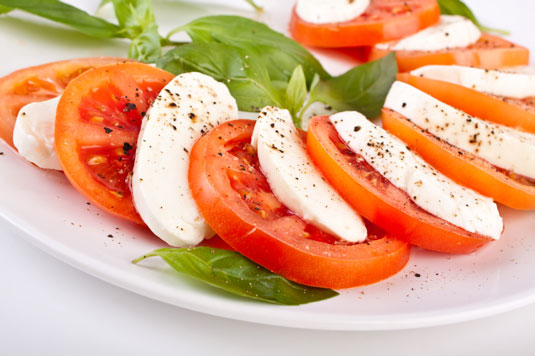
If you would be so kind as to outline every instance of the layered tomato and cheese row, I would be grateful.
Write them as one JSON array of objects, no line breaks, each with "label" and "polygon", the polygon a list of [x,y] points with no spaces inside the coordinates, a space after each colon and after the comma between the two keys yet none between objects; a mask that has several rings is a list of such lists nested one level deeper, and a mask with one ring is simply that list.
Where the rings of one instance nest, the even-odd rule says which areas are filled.
[{"label": "layered tomato and cheese row", "polygon": [[535,209],[535,135],[509,127],[480,119],[444,103],[412,86],[402,82],[395,82],[387,97],[383,111],[383,126],[401,139],[439,170],[461,184],[510,207],[529,210]]}]

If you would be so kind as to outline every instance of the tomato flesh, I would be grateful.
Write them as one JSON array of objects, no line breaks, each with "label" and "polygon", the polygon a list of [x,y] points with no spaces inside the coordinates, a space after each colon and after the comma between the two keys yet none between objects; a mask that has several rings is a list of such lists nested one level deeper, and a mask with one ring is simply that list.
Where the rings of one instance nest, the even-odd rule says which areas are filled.
[{"label": "tomato flesh", "polygon": [[296,282],[314,286],[332,288],[347,288],[376,282],[397,273],[407,262],[409,255],[408,244],[388,237],[381,231],[373,231],[366,242],[357,244],[345,242],[316,228],[294,214],[276,198],[260,169],[255,150],[250,144],[254,121],[239,120],[221,124],[199,140],[192,149],[190,162],[189,183],[195,200],[202,214],[208,223],[221,238],[233,248],[247,257],[276,273]]},{"label": "tomato flesh", "polygon": [[427,212],[414,203],[407,194],[395,186],[365,161],[363,157],[352,151],[341,139],[327,116],[320,116],[312,119],[309,124],[309,129],[307,137],[307,146],[310,156],[329,182],[346,200],[363,217],[397,237],[418,246],[431,250],[452,253],[470,253],[492,240],[491,238],[469,232]]},{"label": "tomato flesh", "polygon": [[98,57],[96,58],[85,58],[54,62],[38,66],[25,68],[12,73],[0,79],[0,138],[13,147],[13,130],[18,113],[22,107],[30,103],[47,100],[60,95],[68,84],[75,78],[85,71],[101,66],[116,63],[128,61],[127,59],[112,57]]},{"label": "tomato flesh", "polygon": [[436,0],[372,0],[366,11],[358,17],[350,21],[338,23],[315,24],[305,21],[298,16],[294,8],[290,22],[290,32],[295,39],[305,45],[320,47],[343,47],[366,46],[406,37],[438,22],[440,15],[440,10]]},{"label": "tomato flesh", "polygon": [[137,223],[144,224],[135,209],[130,188],[130,181],[134,165],[137,140],[143,117],[160,91],[174,75],[141,63],[123,63],[116,65],[101,67],[81,75],[72,81],[67,87],[58,105],[55,130],[56,149],[65,174],[77,189],[96,205],[115,215]]},{"label": "tomato flesh", "polygon": [[[467,47],[450,49],[439,51],[396,51],[396,58],[398,65],[399,72],[407,72],[428,65],[455,65],[470,66],[488,69],[494,69],[503,67],[529,65],[529,50],[499,37],[483,33],[479,40],[474,44]],[[385,56],[392,51],[373,47],[369,49],[368,61],[372,61]]]},{"label": "tomato flesh", "polygon": [[485,196],[491,197],[496,201],[512,208],[524,210],[535,210],[535,181],[529,178],[516,175],[511,172],[497,168],[486,161],[468,152],[453,146],[417,126],[402,115],[389,109],[383,109],[382,120],[384,128],[407,143],[409,147],[415,151],[434,167],[453,180],[460,184],[476,191]]}]

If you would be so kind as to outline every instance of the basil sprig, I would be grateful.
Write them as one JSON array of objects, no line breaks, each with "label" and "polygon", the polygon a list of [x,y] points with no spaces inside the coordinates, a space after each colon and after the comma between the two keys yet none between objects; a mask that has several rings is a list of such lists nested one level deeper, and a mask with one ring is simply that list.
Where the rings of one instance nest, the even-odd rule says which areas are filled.
[{"label": "basil sprig", "polygon": [[199,18],[170,32],[168,38],[177,32],[186,32],[194,43],[218,43],[242,50],[246,55],[253,56],[256,61],[266,68],[271,79],[275,81],[288,82],[296,66],[301,64],[309,85],[314,73],[318,73],[322,78],[327,78],[329,75],[314,56],[300,44],[264,24],[244,17],[227,15],[209,16]]},{"label": "basil sprig", "polygon": [[256,21],[236,16],[210,16],[197,19],[171,32],[169,36],[177,32],[184,31],[190,36],[192,43],[180,46],[168,52],[157,61],[158,66],[177,75],[188,71],[198,71],[211,76],[226,84],[237,101],[239,109],[245,111],[257,111],[267,104],[288,109],[292,114],[297,125],[301,124],[301,118],[306,108],[314,101],[320,101],[338,110],[358,110],[370,118],[379,114],[389,89],[395,78],[397,71],[397,65],[392,55],[352,69],[337,77],[330,76],[317,60],[309,51],[293,40]]},{"label": "basil sprig", "polygon": [[269,271],[234,251],[205,247],[196,247],[194,248],[167,248],[159,249],[135,259],[132,263],[137,263],[149,257],[159,256],[175,270],[215,287],[237,295],[275,304],[288,305],[299,305],[324,300],[339,295],[336,291],[320,288],[310,287],[295,283]]},{"label": "basil sprig", "polygon": [[494,32],[506,35],[511,34],[506,30],[498,29],[487,27],[481,24],[472,11],[467,5],[460,0],[438,0],[438,5],[439,3],[441,13],[447,15],[459,15],[465,17],[470,20],[478,27],[485,32]]},{"label": "basil sprig", "polygon": [[69,26],[89,36],[97,38],[126,38],[132,41],[129,48],[129,58],[145,62],[155,62],[162,54],[161,46],[170,43],[158,33],[158,27],[153,12],[151,0],[105,0],[100,4],[113,3],[118,25],[109,22],[99,17],[94,16],[73,6],[58,0],[0,0],[0,14],[15,9],[23,11]]},{"label": "basil sprig", "polygon": [[57,0],[0,0],[0,4],[7,12],[7,9],[16,9],[54,21],[71,27],[89,36],[97,38],[107,38],[122,37],[120,27],[105,20],[91,15],[86,12],[75,7]]}]

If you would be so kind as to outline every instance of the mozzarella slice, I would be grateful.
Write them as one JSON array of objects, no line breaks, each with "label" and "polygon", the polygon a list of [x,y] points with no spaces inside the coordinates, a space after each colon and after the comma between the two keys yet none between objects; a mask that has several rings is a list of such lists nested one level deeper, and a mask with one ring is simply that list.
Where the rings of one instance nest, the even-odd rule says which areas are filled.
[{"label": "mozzarella slice", "polygon": [[397,51],[436,51],[454,48],[466,47],[477,42],[481,36],[481,32],[471,21],[464,17],[455,15],[441,15],[440,20],[437,24],[420,31],[415,34],[402,39],[398,41],[382,43],[375,45],[377,49]]},{"label": "mozzarella slice", "polygon": [[261,169],[265,175],[273,192],[281,202],[296,214],[317,227],[342,239],[352,242],[360,242],[367,239],[367,230],[361,218],[339,195],[326,181],[307,155],[305,144],[296,128],[288,111],[272,107],[265,107],[261,112],[255,125],[251,143],[256,148]]},{"label": "mozzarella slice", "polygon": [[496,166],[530,178],[535,178],[535,135],[523,132],[504,126],[488,122],[471,116],[438,100],[414,87],[402,82],[395,82],[386,98],[385,107],[394,110],[409,119],[416,125],[454,146],[476,155]]},{"label": "mozzarella slice", "polygon": [[60,98],[59,96],[52,99],[40,102],[36,102],[25,105],[19,112],[16,121],[13,134],[13,142],[20,155],[29,161],[41,168],[48,169],[63,170],[56,154],[54,140],[54,131],[56,112],[57,106]]},{"label": "mozzarella slice", "polygon": [[203,238],[212,236],[213,232],[202,217],[193,199],[188,183],[189,153],[193,145],[203,134],[224,121],[237,118],[238,114],[236,102],[224,84],[219,83],[210,77],[199,73],[185,73],[176,77],[166,85],[153,103],[143,121],[138,140],[132,183],[134,203],[142,219],[157,236],[172,246],[190,246],[199,243]]},{"label": "mozzarella slice", "polygon": [[343,22],[351,20],[359,16],[365,12],[370,3],[370,0],[331,0],[327,1],[323,0],[298,0],[296,7],[296,12],[299,17],[305,21],[316,24],[329,23]]},{"label": "mozzarella slice", "polygon": [[423,209],[436,216],[468,231],[478,233],[498,240],[503,229],[503,223],[495,203],[490,199],[457,184],[437,171],[417,155],[409,150],[403,142],[369,121],[361,114],[357,112],[343,112],[331,116],[330,118],[340,136],[353,151],[359,154],[375,169],[397,187],[407,193],[411,200]]},{"label": "mozzarella slice", "polygon": [[510,71],[492,70],[478,68],[453,65],[428,65],[412,71],[411,75],[449,82],[485,93],[498,96],[521,99],[535,96],[535,73],[515,73]]}]

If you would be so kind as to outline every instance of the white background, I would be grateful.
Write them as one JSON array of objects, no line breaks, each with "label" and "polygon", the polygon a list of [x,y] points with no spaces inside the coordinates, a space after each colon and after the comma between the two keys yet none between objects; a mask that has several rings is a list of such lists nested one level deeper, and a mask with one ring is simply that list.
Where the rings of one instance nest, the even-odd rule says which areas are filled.
[{"label": "white background", "polygon": [[[490,318],[448,326],[414,330],[385,332],[349,332],[315,331],[272,327],[224,319],[185,310],[148,299],[107,284],[58,261],[24,241],[20,232],[0,220],[0,249],[3,253],[0,262],[0,355],[7,355],[98,355],[185,354],[218,355],[291,353],[321,355],[338,351],[367,354],[424,355],[467,355],[471,354],[496,355],[504,354],[527,355],[535,353],[535,305]],[[77,55],[126,54],[124,45],[104,43],[96,40],[88,40],[73,33],[64,38],[63,31],[37,25],[31,25],[20,19],[2,17],[0,21],[0,39],[16,39],[20,45],[15,53],[8,53],[7,66],[1,69],[0,75],[23,66],[68,57],[66,48],[77,47]],[[511,29],[515,40],[529,46],[533,54],[534,35],[532,18],[535,6],[531,1],[492,2],[479,0],[469,2],[484,23]],[[39,46],[57,46],[62,58],[54,57],[54,51],[38,52]],[[173,14],[157,14],[160,21],[168,21]],[[84,3],[87,10],[95,6]]]}]

